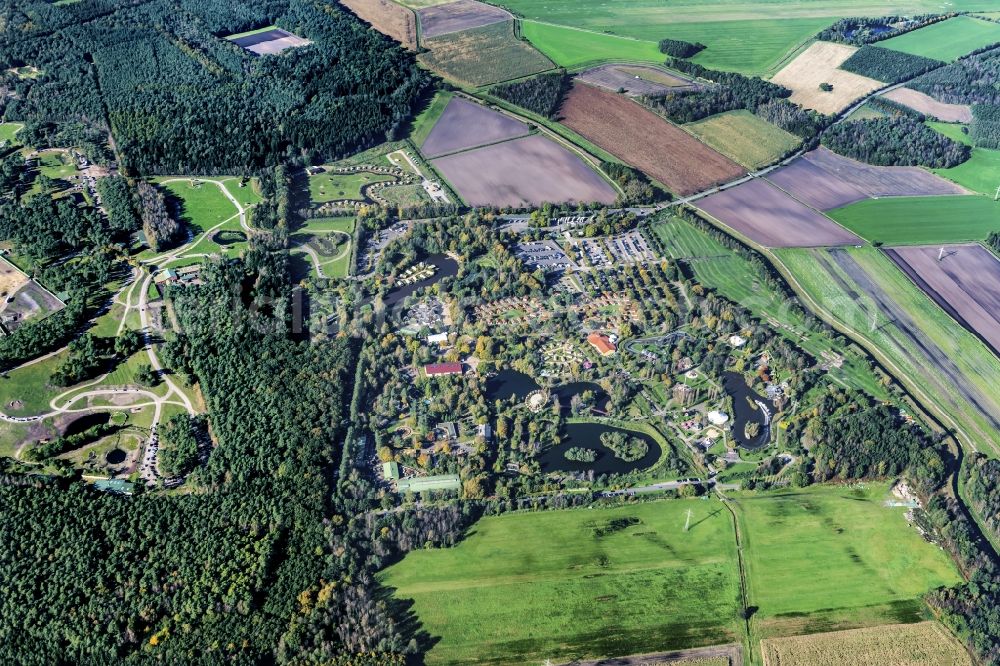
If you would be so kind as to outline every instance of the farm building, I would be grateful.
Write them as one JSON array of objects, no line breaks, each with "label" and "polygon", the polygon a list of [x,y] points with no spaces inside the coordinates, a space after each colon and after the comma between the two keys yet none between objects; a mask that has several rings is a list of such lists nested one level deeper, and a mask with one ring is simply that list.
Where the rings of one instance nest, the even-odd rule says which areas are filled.
[{"label": "farm building", "polygon": [[607,335],[595,332],[588,335],[587,342],[593,346],[601,356],[608,356],[614,354],[616,351],[616,346]]},{"label": "farm building", "polygon": [[427,376],[437,376],[461,374],[463,373],[463,367],[461,363],[456,363],[439,363],[426,365],[423,370]]}]

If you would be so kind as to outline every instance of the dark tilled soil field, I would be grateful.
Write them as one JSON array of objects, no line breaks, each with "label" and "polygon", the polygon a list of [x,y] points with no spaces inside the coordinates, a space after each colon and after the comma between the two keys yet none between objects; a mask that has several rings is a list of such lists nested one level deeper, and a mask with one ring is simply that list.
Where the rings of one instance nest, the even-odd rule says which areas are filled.
[{"label": "dark tilled soil field", "polygon": [[897,196],[945,195],[958,195],[968,193],[963,188],[918,167],[884,167],[868,165],[839,155],[825,148],[821,147],[805,155],[803,159],[821,168],[828,174],[848,183],[874,197]]},{"label": "dark tilled soil field", "polygon": [[665,185],[669,190],[683,197],[738,178],[746,172],[742,167],[699,141],[683,130],[671,124],[628,98],[589,85],[576,83],[564,101],[560,113],[562,123],[621,160],[634,166]]},{"label": "dark tilled soil field", "polygon": [[820,210],[830,210],[869,198],[867,193],[848,182],[828,173],[819,166],[807,160],[799,158],[792,163],[773,172],[767,176],[767,180],[776,185],[804,203]]},{"label": "dark tilled soil field", "polygon": [[527,125],[519,121],[475,103],[456,97],[451,100],[420,149],[427,157],[432,158],[497,142],[527,135],[530,131]]},{"label": "dark tilled soil field", "polygon": [[859,238],[820,213],[798,201],[764,180],[756,179],[697,201],[697,206],[717,219],[762,245],[769,247],[819,247],[849,245],[861,243]]},{"label": "dark tilled soil field", "polygon": [[986,342],[995,351],[1000,354],[1000,260],[979,244],[968,245],[946,246],[942,255],[940,247],[904,247],[887,250],[887,255],[924,291],[955,319]]},{"label": "dark tilled soil field", "polygon": [[562,203],[598,202],[609,204],[616,200],[616,190],[573,153],[543,136],[535,135],[443,157],[431,162],[470,206],[537,206],[545,202]]},{"label": "dark tilled soil field", "polygon": [[503,9],[472,0],[458,0],[458,1],[426,8],[418,11],[422,35],[429,38],[509,20],[513,17]]}]

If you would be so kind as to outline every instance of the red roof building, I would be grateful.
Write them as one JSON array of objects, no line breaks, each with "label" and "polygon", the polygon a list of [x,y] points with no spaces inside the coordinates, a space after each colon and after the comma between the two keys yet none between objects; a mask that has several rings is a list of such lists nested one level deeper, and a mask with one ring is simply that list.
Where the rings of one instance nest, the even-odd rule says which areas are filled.
[{"label": "red roof building", "polygon": [[435,376],[461,374],[463,373],[463,368],[462,363],[440,363],[427,365],[424,367],[424,371],[427,376]]},{"label": "red roof building", "polygon": [[607,356],[616,353],[616,346],[611,342],[610,338],[606,335],[595,332],[589,335],[587,340],[598,352],[602,356]]}]

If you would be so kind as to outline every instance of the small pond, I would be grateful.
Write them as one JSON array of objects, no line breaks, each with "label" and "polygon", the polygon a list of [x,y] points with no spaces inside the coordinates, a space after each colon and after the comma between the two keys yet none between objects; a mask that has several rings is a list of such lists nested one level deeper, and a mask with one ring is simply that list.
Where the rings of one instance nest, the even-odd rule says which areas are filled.
[{"label": "small pond", "polygon": [[525,400],[530,393],[541,388],[539,384],[527,374],[511,369],[505,369],[488,379],[486,386],[486,393],[491,401],[500,400],[508,400],[513,396],[518,403]]},{"label": "small pond", "polygon": [[123,463],[127,457],[126,451],[116,448],[108,452],[106,456],[106,460],[108,464],[117,465]]},{"label": "small pond", "polygon": [[420,289],[431,285],[446,277],[453,277],[458,274],[459,265],[455,260],[444,254],[434,254],[418,259],[418,263],[421,261],[425,263],[434,265],[437,269],[433,276],[399,287],[388,292],[384,298],[384,303],[387,308],[391,308],[402,302],[408,297]]},{"label": "small pond", "polygon": [[[733,429],[733,437],[738,445],[748,450],[760,449],[768,444],[770,439],[770,411],[766,412],[758,405],[751,406],[751,402],[755,403],[759,401],[762,405],[769,405],[767,399],[753,391],[746,383],[742,375],[734,372],[725,372],[723,376],[723,390],[732,398],[734,414]],[[757,423],[759,427],[758,435],[751,439],[745,438],[745,428],[748,423]]]},{"label": "small pond", "polygon": [[[511,369],[506,369],[501,371],[487,381],[486,388],[487,397],[491,400],[507,400],[514,397],[517,402],[525,400],[529,394],[541,388],[539,384],[527,374]],[[594,405],[597,411],[606,413],[610,405],[610,398],[598,383],[582,381],[570,383],[555,387],[551,391],[558,399],[562,408],[568,411],[573,396],[589,391],[595,393],[595,401]]]},{"label": "small pond", "polygon": [[561,407],[566,410],[570,409],[572,398],[576,395],[580,395],[588,391],[593,392],[595,398],[594,403],[595,410],[604,413],[608,412],[610,405],[610,397],[599,384],[591,382],[574,382],[554,388],[553,393],[558,397]]},{"label": "small pond", "polygon": [[84,432],[93,427],[106,424],[110,422],[111,416],[109,412],[95,412],[80,417],[69,423],[62,435],[67,436],[75,435]]},{"label": "small pond", "polygon": [[[592,470],[597,474],[622,474],[651,467],[658,461],[661,455],[661,448],[653,438],[646,434],[597,423],[573,423],[565,425],[561,443],[545,451],[538,457],[543,472],[558,471],[566,471],[583,472]],[[603,445],[600,438],[603,433],[619,431],[646,441],[648,448],[647,454],[639,460],[627,462],[615,457],[613,452]],[[598,452],[598,457],[593,463],[565,459],[565,452],[572,447],[578,447],[592,449]]]}]

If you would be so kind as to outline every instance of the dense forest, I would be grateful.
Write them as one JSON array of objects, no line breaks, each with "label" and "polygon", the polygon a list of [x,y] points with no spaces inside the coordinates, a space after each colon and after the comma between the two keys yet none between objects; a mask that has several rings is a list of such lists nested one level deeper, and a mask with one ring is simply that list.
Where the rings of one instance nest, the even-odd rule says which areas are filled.
[{"label": "dense forest", "polygon": [[788,100],[791,91],[779,85],[754,77],[747,77],[737,73],[715,71],[682,59],[669,59],[666,65],[692,76],[712,81],[718,85],[702,90],[671,93],[665,95],[643,98],[646,104],[676,123],[688,123],[730,110],[747,109],[781,128],[804,138],[815,136],[824,125],[823,117],[815,112],[802,109]]},{"label": "dense forest", "polygon": [[[44,72],[38,79],[20,79],[9,74],[3,84],[13,91],[4,116],[24,121],[75,121],[105,136],[112,130],[123,168],[138,173],[200,173],[241,170],[286,160],[307,161],[345,154],[357,148],[392,137],[408,117],[414,100],[430,80],[415,66],[411,56],[358,21],[337,4],[322,5],[306,0],[291,0],[237,5],[221,0],[152,1],[144,4],[89,2],[56,8],[41,0],[11,3],[7,28],[0,36],[0,70],[27,64]],[[312,45],[261,58],[220,37],[273,23],[312,41]]]},{"label": "dense forest", "polygon": [[894,83],[911,79],[943,65],[940,61],[903,52],[870,45],[866,45],[857,51],[841,64],[840,68],[851,72],[887,83]]},{"label": "dense forest", "polygon": [[996,84],[1000,77],[1000,48],[992,48],[960,59],[952,63],[923,75],[908,84],[908,86],[925,93],[943,102],[959,104],[1000,104],[1000,91]]},{"label": "dense forest", "polygon": [[688,42],[686,41],[666,38],[661,40],[658,45],[660,52],[674,58],[690,58],[706,48],[705,44]]},{"label": "dense forest", "polygon": [[881,166],[923,166],[935,168],[946,168],[955,166],[969,159],[971,152],[969,147],[944,136],[915,119],[905,116],[842,122],[832,126],[822,135],[822,144],[837,153],[871,164]]},{"label": "dense forest", "polygon": [[568,85],[568,78],[564,72],[542,74],[525,80],[497,85],[490,89],[490,94],[545,117],[552,118],[558,109]]}]

